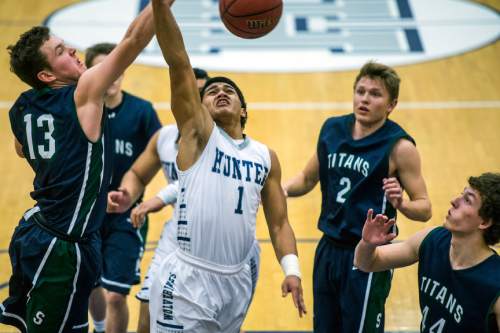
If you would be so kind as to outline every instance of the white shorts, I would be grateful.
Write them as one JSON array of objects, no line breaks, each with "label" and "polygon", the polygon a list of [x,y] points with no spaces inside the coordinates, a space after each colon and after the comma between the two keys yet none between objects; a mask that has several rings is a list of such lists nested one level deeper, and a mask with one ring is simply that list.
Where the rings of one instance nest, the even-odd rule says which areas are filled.
[{"label": "white shorts", "polygon": [[[150,291],[153,279],[164,258],[168,255],[176,250],[178,246],[175,240],[177,234],[176,225],[171,219],[165,223],[156,249],[140,290],[136,295],[137,299],[142,302],[149,302],[150,296]],[[254,294],[259,275],[260,261],[260,251],[261,253],[260,245],[256,239],[250,251],[249,262],[252,274],[252,296]]]},{"label": "white shorts", "polygon": [[151,286],[154,276],[159,268],[164,258],[176,250],[177,244],[175,241],[176,233],[177,235],[176,224],[171,219],[164,224],[162,232],[149,267],[143,282],[140,291],[136,295],[137,299],[142,302],[149,302],[150,296],[150,292]]},{"label": "white shorts", "polygon": [[165,258],[155,276],[153,281],[149,306],[151,332],[157,333],[204,332],[224,332],[231,333],[238,332],[242,324],[251,301],[253,288],[252,275],[249,259],[236,266],[224,266],[207,262],[192,256],[179,249]]}]

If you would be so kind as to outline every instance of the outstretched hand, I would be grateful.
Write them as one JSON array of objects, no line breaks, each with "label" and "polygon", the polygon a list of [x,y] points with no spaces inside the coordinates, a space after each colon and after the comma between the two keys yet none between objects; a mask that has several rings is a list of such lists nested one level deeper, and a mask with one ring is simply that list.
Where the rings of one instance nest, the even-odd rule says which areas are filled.
[{"label": "outstretched hand", "polygon": [[384,178],[383,181],[383,187],[382,187],[385,192],[385,195],[387,199],[391,204],[394,208],[399,209],[402,203],[403,199],[403,190],[399,182],[396,177],[392,177],[388,178]]},{"label": "outstretched hand", "polygon": [[281,286],[282,290],[282,297],[286,297],[288,293],[292,293],[292,298],[295,306],[298,310],[300,318],[307,313],[303,297],[303,292],[301,284],[301,279],[296,276],[290,275],[285,278]]},{"label": "outstretched hand", "polygon": [[130,194],[127,189],[123,188],[119,188],[119,189],[115,191],[111,191],[108,193],[107,210],[108,213],[122,213],[127,211],[131,207],[132,203]]},{"label": "outstretched hand", "polygon": [[373,209],[369,209],[367,213],[367,218],[364,225],[362,233],[362,238],[365,242],[374,246],[384,245],[393,240],[397,235],[393,232],[389,233],[390,228],[396,223],[395,219],[390,219],[386,216],[381,214],[377,214],[373,219]]}]

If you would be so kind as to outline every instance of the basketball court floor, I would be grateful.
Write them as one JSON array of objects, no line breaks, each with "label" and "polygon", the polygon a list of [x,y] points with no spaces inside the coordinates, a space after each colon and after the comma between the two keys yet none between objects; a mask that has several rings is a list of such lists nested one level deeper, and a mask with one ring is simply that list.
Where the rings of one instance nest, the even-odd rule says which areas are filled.
[{"label": "basketball court floor", "polygon": [[[401,61],[395,67],[402,78],[399,105],[390,117],[402,125],[415,139],[421,155],[424,175],[433,207],[433,219],[426,224],[410,221],[402,216],[398,220],[401,241],[427,225],[441,225],[449,208],[451,199],[462,191],[469,176],[488,171],[500,172],[500,83],[499,0],[462,1],[436,0],[337,0],[285,0],[285,13],[275,33],[280,36],[290,33],[289,25],[295,26],[296,41],[283,38],[252,41],[240,40],[221,32],[223,28],[213,15],[214,1],[178,0],[176,6],[194,65],[208,69],[211,75],[228,75],[240,85],[249,103],[246,134],[267,144],[278,153],[284,181],[302,169],[313,154],[321,124],[329,117],[351,112],[352,86],[358,64],[370,59]],[[110,41],[119,36],[143,1],[1,0],[0,5],[0,78],[0,172],[2,185],[0,189],[0,300],[8,296],[8,281],[11,271],[7,250],[12,233],[21,215],[33,204],[28,195],[32,188],[33,172],[15,153],[8,117],[9,106],[26,87],[9,71],[7,45],[15,42],[20,34],[32,26],[46,22],[71,45],[82,48],[93,42]],[[320,206],[320,192],[318,186],[309,195],[288,200],[288,215],[297,238],[303,276],[304,295],[309,312],[305,318],[299,319],[291,299],[281,297],[280,285],[283,275],[275,258],[262,212],[258,214],[257,233],[262,249],[261,270],[255,297],[243,327],[246,331],[312,331],[312,271],[314,251],[321,234],[316,227]],[[125,74],[124,89],[153,101],[164,125],[174,122],[169,107],[169,82],[167,68],[151,66],[162,62],[157,57],[157,46],[153,45],[146,51],[142,64],[133,65]],[[386,330],[392,332],[418,332],[420,317],[417,287],[417,266],[395,271],[391,292],[386,307]],[[164,221],[171,216],[171,208],[151,216],[147,250],[141,265],[144,274],[150,261]],[[135,331],[139,304],[134,297],[129,297],[130,331]],[[159,173],[147,190],[146,199],[152,196],[166,183]],[[13,332],[12,328],[0,324],[0,333]],[[200,8],[213,14],[196,16]],[[486,17],[476,16],[477,11],[487,13]],[[400,16],[394,21],[395,7]],[[265,50],[254,53],[251,48]],[[218,54],[226,57],[213,59]],[[135,9],[128,8],[132,2]]]}]

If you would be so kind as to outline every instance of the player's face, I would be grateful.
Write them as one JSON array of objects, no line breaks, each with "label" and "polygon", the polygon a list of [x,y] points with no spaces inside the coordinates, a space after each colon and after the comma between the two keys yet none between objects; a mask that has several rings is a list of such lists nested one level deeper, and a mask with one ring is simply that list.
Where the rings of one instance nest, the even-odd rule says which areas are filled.
[{"label": "player's face", "polygon": [[239,122],[240,117],[243,116],[246,111],[241,107],[241,103],[235,89],[231,85],[220,82],[215,82],[206,89],[202,101],[209,111],[212,117],[216,121],[235,121]]},{"label": "player's face", "polygon": [[[120,75],[118,79],[114,81],[110,87],[108,89],[105,94],[107,97],[111,97],[115,96],[120,93],[123,79],[123,75],[124,74]],[[102,54],[101,55],[97,55],[93,60],[91,66],[92,64],[92,67],[100,63],[105,59],[106,55]]]},{"label": "player's face", "polygon": [[77,57],[75,49],[65,45],[62,39],[52,36],[40,47],[41,52],[46,56],[48,62],[51,67],[48,71],[59,81],[67,83],[76,83],[81,75],[86,69],[85,64]]},{"label": "player's face", "polygon": [[358,82],[354,90],[353,105],[354,113],[357,121],[365,125],[370,126],[384,121],[392,110],[393,110],[397,102],[395,101],[391,102],[388,91],[383,83],[380,79],[372,79],[368,77],[362,77]]},{"label": "player's face", "polygon": [[484,224],[484,220],[479,216],[479,212],[482,202],[479,192],[469,187],[467,187],[458,197],[451,201],[451,206],[445,219],[445,227],[451,231],[464,234],[468,234],[477,231],[480,226]]}]

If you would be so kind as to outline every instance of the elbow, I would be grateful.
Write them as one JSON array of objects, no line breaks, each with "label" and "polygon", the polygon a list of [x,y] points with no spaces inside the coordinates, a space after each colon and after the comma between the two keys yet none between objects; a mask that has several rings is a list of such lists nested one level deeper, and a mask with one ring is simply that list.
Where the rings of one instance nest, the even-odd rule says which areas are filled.
[{"label": "elbow", "polygon": [[422,222],[426,222],[430,220],[432,217],[432,206],[430,202],[430,201],[427,200],[427,204],[422,214],[421,219]]}]

